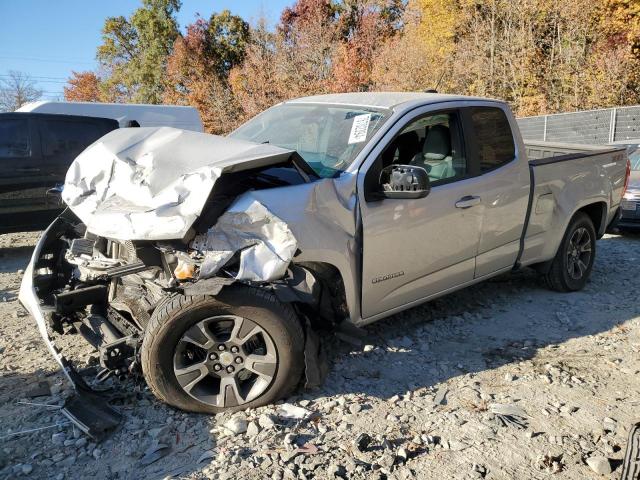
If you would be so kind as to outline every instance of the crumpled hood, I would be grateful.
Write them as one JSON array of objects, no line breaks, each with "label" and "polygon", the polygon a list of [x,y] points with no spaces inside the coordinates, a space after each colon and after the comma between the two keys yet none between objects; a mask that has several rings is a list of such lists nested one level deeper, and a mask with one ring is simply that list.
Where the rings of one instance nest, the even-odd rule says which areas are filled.
[{"label": "crumpled hood", "polygon": [[201,213],[207,199],[216,182],[223,173],[262,167],[286,161],[294,152],[280,147],[167,127],[117,129],[109,133],[84,150],[74,161],[67,173],[62,198],[93,234],[123,240],[157,240],[182,239]]}]

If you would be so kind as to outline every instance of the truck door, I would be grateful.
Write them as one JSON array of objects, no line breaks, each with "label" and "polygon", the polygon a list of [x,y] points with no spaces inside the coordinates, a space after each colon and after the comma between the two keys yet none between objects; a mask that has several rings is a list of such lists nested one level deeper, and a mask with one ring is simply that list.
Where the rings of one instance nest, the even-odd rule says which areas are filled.
[{"label": "truck door", "polygon": [[[390,312],[473,280],[476,255],[481,232],[482,210],[474,207],[479,202],[474,177],[477,173],[469,158],[465,143],[460,110],[450,109],[433,112],[426,106],[390,129],[378,148],[373,151],[374,161],[365,162],[359,174],[364,176],[358,182],[363,227],[362,304],[362,317],[366,318]],[[429,195],[419,199],[381,199],[374,194],[378,188],[380,170],[391,163],[418,165],[428,170],[432,188]]]},{"label": "truck door", "polygon": [[20,230],[27,227],[34,222],[46,207],[46,190],[51,187],[47,173],[42,170],[39,143],[37,139],[37,131],[33,121],[28,114],[1,114],[0,119],[0,231],[4,232]]},{"label": "truck door", "polygon": [[482,226],[476,263],[475,277],[478,278],[513,266],[517,258],[530,192],[530,181],[528,163],[524,152],[517,152],[512,129],[509,119],[513,117],[494,104],[486,104],[463,109],[468,132],[469,150],[479,168],[479,176],[477,180],[481,193]]}]

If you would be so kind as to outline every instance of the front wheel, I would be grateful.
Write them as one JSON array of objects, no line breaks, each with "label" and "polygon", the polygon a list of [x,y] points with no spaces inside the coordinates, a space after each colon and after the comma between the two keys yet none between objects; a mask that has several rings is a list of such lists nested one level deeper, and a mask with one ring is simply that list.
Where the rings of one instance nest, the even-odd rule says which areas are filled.
[{"label": "front wheel", "polygon": [[292,307],[279,301],[270,293],[260,289],[234,286],[226,288],[217,297],[177,295],[157,308],[153,314],[144,337],[141,354],[143,371],[149,387],[158,398],[175,407],[192,412],[212,413],[256,407],[272,403],[291,393],[301,377],[304,364],[304,338],[302,328]]},{"label": "front wheel", "polygon": [[595,258],[596,248],[596,235],[592,220],[584,213],[580,212],[574,216],[569,225],[556,255],[546,276],[547,283],[551,289],[562,292],[580,291],[586,284],[591,272]]}]

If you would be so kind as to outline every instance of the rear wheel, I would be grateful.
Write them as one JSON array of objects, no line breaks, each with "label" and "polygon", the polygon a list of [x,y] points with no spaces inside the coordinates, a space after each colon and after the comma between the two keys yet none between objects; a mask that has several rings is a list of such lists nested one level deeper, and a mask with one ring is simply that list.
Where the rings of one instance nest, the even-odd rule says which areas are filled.
[{"label": "rear wheel", "polygon": [[287,304],[282,304],[270,293],[259,289],[246,287],[228,287],[215,297],[177,295],[154,311],[145,335],[142,348],[142,367],[147,382],[155,395],[170,405],[189,411],[211,413],[255,407],[271,403],[289,394],[297,385],[302,373],[304,362],[303,354],[304,340],[303,332],[294,310]]},{"label": "rear wheel", "polygon": [[579,212],[571,221],[549,271],[546,275],[546,281],[551,289],[562,292],[567,292],[581,290],[586,284],[591,272],[595,258],[596,246],[596,235],[592,220],[585,213]]}]

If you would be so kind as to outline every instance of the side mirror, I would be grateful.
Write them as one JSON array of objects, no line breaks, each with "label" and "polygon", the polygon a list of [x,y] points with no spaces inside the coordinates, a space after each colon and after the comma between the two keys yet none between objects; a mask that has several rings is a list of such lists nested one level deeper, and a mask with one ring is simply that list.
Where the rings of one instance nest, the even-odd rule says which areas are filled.
[{"label": "side mirror", "polygon": [[63,186],[62,184],[58,184],[54,187],[46,190],[45,195],[45,201],[48,206],[63,206],[64,204],[61,197]]},{"label": "side mirror", "polygon": [[397,199],[414,199],[426,197],[430,192],[431,187],[429,177],[427,171],[421,167],[409,165],[391,165],[386,167],[381,171],[379,184],[380,186],[380,196],[384,198]]}]

